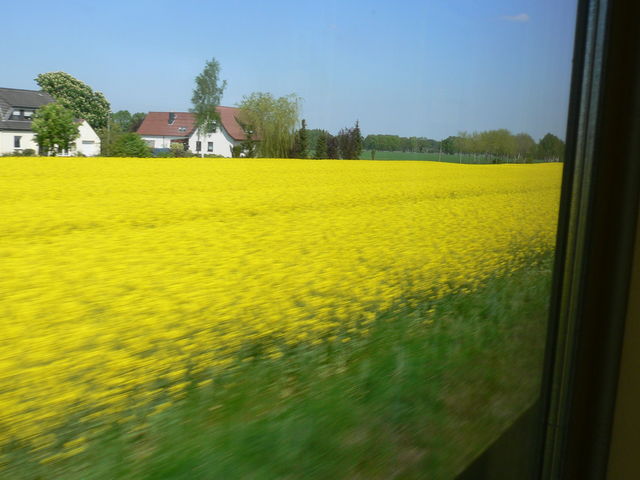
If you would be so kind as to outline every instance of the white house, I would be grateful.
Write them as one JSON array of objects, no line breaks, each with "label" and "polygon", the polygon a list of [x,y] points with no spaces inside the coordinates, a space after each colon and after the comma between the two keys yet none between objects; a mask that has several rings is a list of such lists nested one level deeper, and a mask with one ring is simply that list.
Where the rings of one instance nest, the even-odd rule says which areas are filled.
[{"label": "white house", "polygon": [[213,154],[228,157],[232,157],[232,148],[248,138],[237,119],[239,112],[238,108],[218,106],[217,110],[220,116],[221,123],[213,132],[202,136],[196,129],[195,120],[195,114],[186,112],[149,112],[136,132],[143,138],[152,149],[169,149],[172,143],[180,143],[193,152],[200,154]]},{"label": "white house", "polygon": [[[38,146],[35,140],[35,135],[31,128],[31,121],[36,110],[41,106],[55,101],[49,94],[39,91],[8,88],[0,88],[0,154],[9,153],[19,153],[27,149],[32,149],[38,152]],[[69,152],[69,156],[79,153],[88,156],[100,155],[100,139],[90,125],[84,120],[77,120],[80,135],[73,147]]]}]

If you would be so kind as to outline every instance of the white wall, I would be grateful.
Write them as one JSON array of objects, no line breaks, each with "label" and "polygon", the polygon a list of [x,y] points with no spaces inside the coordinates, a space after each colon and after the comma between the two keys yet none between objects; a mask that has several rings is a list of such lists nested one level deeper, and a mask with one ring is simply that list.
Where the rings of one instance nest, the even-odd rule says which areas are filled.
[{"label": "white wall", "polygon": [[[232,157],[231,147],[239,143],[230,136],[223,127],[218,127],[215,133],[208,134],[200,138],[197,131],[192,134],[188,140],[187,147],[191,152],[203,154],[214,154],[228,157]],[[151,148],[170,148],[171,144],[171,140],[177,140],[185,137],[169,136],[145,135],[141,135],[141,138],[147,142]],[[200,152],[196,152],[196,144],[200,139],[202,148]],[[213,142],[213,151],[208,151],[208,142]]]},{"label": "white wall", "polygon": [[[202,154],[212,154],[221,155],[225,157],[232,157],[231,147],[239,143],[229,136],[225,129],[221,126],[216,129],[216,132],[209,134],[200,138],[196,130],[189,139],[188,147],[192,152]],[[196,142],[200,140],[202,147],[200,152],[196,152]],[[208,151],[208,142],[213,142],[213,151]]]},{"label": "white wall", "polygon": [[153,142],[153,144],[150,143],[149,146],[152,148],[170,148],[171,140],[183,139],[185,137],[169,136],[140,135],[142,139],[148,142]]},{"label": "white wall", "polygon": [[[34,149],[37,155],[39,149],[38,145],[35,141],[35,134],[30,131],[0,131],[0,154],[7,153],[12,153],[16,151],[21,151],[29,148]],[[73,155],[76,151],[88,156],[100,155],[100,138],[85,120],[79,126],[80,137],[75,142],[76,148],[71,150],[70,155]],[[14,148],[14,136],[21,136],[19,149]]]},{"label": "white wall", "polygon": [[[30,131],[0,131],[0,154],[8,153],[12,153],[17,150],[32,149],[38,152],[38,146],[35,142],[35,134]],[[21,136],[19,149],[14,148],[14,136]]]},{"label": "white wall", "polygon": [[75,151],[81,153],[86,156],[95,156],[100,154],[100,139],[93,129],[86,121],[83,121],[79,126],[80,137],[75,142],[76,147]]}]

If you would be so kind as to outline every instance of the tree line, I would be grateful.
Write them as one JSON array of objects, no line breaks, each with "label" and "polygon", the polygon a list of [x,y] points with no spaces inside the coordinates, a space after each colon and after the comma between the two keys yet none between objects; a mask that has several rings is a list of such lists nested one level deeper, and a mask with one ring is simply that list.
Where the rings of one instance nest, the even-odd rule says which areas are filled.
[{"label": "tree line", "polygon": [[467,155],[482,156],[497,161],[513,161],[518,162],[535,160],[562,161],[564,157],[564,142],[555,135],[548,133],[537,143],[528,133],[512,134],[508,129],[497,129],[470,133],[462,132],[455,136],[451,136],[441,141],[434,140],[424,137],[406,137],[382,134],[368,135],[364,138],[363,148],[374,152],[379,151],[427,153],[463,154]]},{"label": "tree line", "polygon": [[363,148],[368,150],[395,151],[423,153],[430,153],[439,151],[440,142],[424,137],[402,137],[397,135],[375,134],[367,135],[363,142]]},{"label": "tree line", "polygon": [[[463,132],[440,141],[422,137],[403,137],[396,135],[374,134],[362,137],[358,120],[353,127],[345,127],[334,135],[324,129],[308,129],[305,120],[299,121],[301,98],[294,94],[276,97],[266,92],[255,92],[242,98],[238,106],[240,111],[239,120],[247,139],[231,149],[233,156],[282,158],[297,158],[358,159],[363,149],[372,150],[372,157],[376,150],[427,153],[463,154],[483,157],[493,162],[506,161],[522,162],[534,160],[563,161],[565,142],[549,132],[538,143],[527,133],[512,134],[507,128],[469,133]],[[38,75],[36,81],[42,90],[54,97],[55,103],[38,108],[32,125],[42,154],[55,154],[68,149],[79,134],[74,119],[83,118],[95,129],[101,140],[101,154],[107,156],[151,156],[151,150],[136,132],[147,114],[141,112],[131,113],[126,110],[111,112],[109,103],[102,93],[93,91],[88,85],[63,72],[52,72]],[[195,80],[191,112],[195,113],[198,136],[215,131],[220,122],[217,110],[227,83],[219,78],[220,65],[212,58]],[[194,156],[179,145],[164,156]]]},{"label": "tree line", "polygon": [[424,137],[403,137],[396,135],[386,135],[382,134],[368,135],[364,140],[363,145],[364,149],[375,151],[385,151],[427,153],[441,152],[447,154],[461,154],[491,157],[491,158],[517,161],[536,160],[562,161],[564,157],[564,142],[555,135],[548,133],[537,143],[529,134],[524,133],[512,134],[508,129],[497,129],[470,133],[462,132],[455,136],[451,136],[441,141],[434,140]]},{"label": "tree line", "polygon": [[502,160],[519,162],[535,160],[560,161],[564,159],[565,143],[554,134],[548,133],[537,143],[529,134],[524,133],[512,134],[508,129],[498,129],[472,133],[462,132],[457,136],[450,136],[441,142],[442,153],[453,154],[463,154],[490,157],[497,161]]},{"label": "tree line", "polygon": [[276,98],[266,92],[256,92],[243,98],[240,104],[240,116],[239,121],[248,139],[236,149],[237,156],[241,155],[247,157],[256,156],[268,158],[290,158],[359,159],[362,150],[363,142],[358,120],[353,127],[344,127],[335,136],[324,130],[316,129],[308,130],[306,120],[302,119],[297,129],[301,99],[294,94]]},{"label": "tree line", "polygon": [[308,158],[323,159],[359,159],[363,149],[363,145],[364,141],[360,130],[359,121],[356,121],[353,127],[347,127],[343,128],[335,135],[323,129],[313,129],[308,131],[309,147]]}]

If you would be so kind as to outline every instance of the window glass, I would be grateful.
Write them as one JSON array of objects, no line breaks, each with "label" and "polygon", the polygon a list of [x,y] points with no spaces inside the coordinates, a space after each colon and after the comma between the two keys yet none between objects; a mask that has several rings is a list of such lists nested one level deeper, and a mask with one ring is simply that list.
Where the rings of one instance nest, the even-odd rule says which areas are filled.
[{"label": "window glass", "polygon": [[[242,7],[185,0],[185,8],[199,13],[188,29],[180,29],[180,50],[175,40],[175,19],[147,6],[116,1],[94,3],[90,10],[44,4],[33,10],[34,38],[15,47],[16,66],[6,81],[27,90],[78,84],[40,62],[74,44],[80,49],[67,69],[95,93],[86,120],[99,137],[103,159],[61,158],[69,144],[60,139],[40,145],[47,158],[8,158],[0,179],[0,392],[2,478],[257,478],[453,478],[463,472],[539,400],[565,147],[576,0],[340,2],[249,1]],[[78,31],[56,28],[62,24],[92,25],[92,44],[77,44]],[[510,459],[530,466],[537,451],[534,437]],[[212,43],[211,18],[238,18],[217,24],[215,37],[234,41]],[[146,41],[144,55],[131,47],[131,31]],[[3,6],[7,18],[23,16],[18,5]],[[219,128],[214,155],[211,125]]]}]

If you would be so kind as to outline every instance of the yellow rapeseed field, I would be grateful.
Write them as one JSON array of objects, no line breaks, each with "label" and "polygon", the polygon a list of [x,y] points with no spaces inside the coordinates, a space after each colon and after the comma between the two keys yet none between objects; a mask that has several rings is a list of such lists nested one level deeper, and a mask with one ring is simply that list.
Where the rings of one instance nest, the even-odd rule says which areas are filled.
[{"label": "yellow rapeseed field", "polygon": [[[230,365],[241,346],[259,342],[274,359],[290,344],[316,344],[339,335],[347,343],[350,335],[363,335],[378,311],[427,298],[471,291],[492,275],[522,267],[531,256],[553,249],[561,171],[560,164],[484,166],[415,162],[328,161],[265,159],[6,158],[0,160],[0,415],[1,442],[27,445],[36,455],[60,444],[58,458],[82,451],[88,436],[145,408],[158,413],[184,394],[189,378]],[[62,444],[55,432],[70,422],[80,434]],[[43,462],[55,459],[42,453]]]}]

